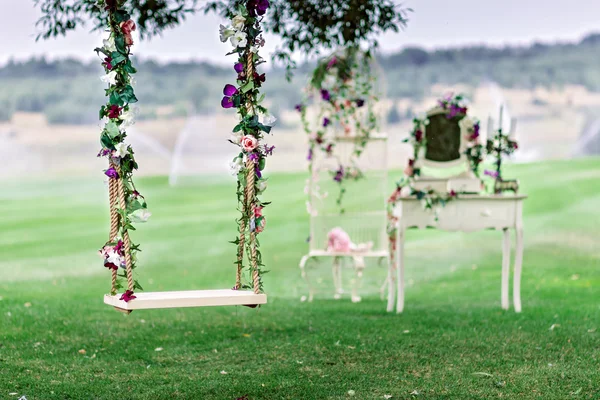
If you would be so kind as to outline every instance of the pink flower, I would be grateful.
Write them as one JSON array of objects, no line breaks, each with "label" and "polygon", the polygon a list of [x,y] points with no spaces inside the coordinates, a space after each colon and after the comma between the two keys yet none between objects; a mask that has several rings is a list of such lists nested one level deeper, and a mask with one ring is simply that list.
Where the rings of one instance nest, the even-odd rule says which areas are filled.
[{"label": "pink flower", "polygon": [[414,169],[412,165],[409,165],[405,168],[404,173],[405,175],[411,177],[414,175]]},{"label": "pink flower", "polygon": [[246,136],[243,136],[240,142],[240,144],[243,150],[247,152],[250,152],[257,148],[258,144],[258,139],[253,136],[249,135],[244,135]]},{"label": "pink flower", "polygon": [[327,251],[334,252],[350,252],[352,243],[348,234],[341,228],[337,227],[332,229],[328,234],[328,238]]},{"label": "pink flower", "polygon": [[125,37],[125,44],[129,46],[133,45],[133,43],[132,32],[136,30],[136,25],[134,21],[132,20],[123,21],[120,25],[121,30]]},{"label": "pink flower", "polygon": [[257,206],[255,206],[254,209],[254,217],[257,218],[262,217],[262,211],[263,207]]}]

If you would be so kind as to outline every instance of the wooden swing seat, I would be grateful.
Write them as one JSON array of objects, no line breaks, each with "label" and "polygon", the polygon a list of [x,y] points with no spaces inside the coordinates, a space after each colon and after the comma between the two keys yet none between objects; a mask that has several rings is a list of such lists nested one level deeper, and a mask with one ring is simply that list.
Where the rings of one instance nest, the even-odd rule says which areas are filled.
[{"label": "wooden swing seat", "polygon": [[123,312],[130,312],[134,310],[151,309],[179,308],[188,307],[225,306],[239,305],[248,306],[255,306],[267,303],[267,294],[256,294],[252,291],[225,289],[218,290],[201,290],[158,292],[135,292],[136,298],[127,302],[120,300],[122,293],[111,295],[108,294],[104,296],[104,303],[110,305]]}]

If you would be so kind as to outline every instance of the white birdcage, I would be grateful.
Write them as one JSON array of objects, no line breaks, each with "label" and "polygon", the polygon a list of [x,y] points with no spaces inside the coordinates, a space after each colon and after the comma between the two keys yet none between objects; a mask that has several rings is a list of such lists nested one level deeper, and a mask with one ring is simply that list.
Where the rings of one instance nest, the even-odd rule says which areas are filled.
[{"label": "white birdcage", "polygon": [[[334,298],[340,298],[344,292],[342,285],[342,261],[349,261],[355,271],[356,275],[352,291],[352,302],[360,301],[358,290],[366,264],[366,259],[373,259],[380,263],[384,260],[387,267],[389,260],[389,251],[386,227],[387,155],[387,136],[383,134],[372,134],[369,139],[358,139],[351,136],[338,137],[334,141],[336,150],[329,156],[322,152],[315,152],[312,173],[307,183],[308,200],[307,205],[310,221],[309,253],[301,259],[300,267],[309,289],[308,301],[312,301],[315,290],[308,275],[307,260],[324,257],[331,259],[332,263],[335,291]],[[341,228],[349,237],[352,243],[351,250],[341,252],[328,249],[329,234],[336,228]],[[333,178],[340,165],[357,167],[352,171],[360,171],[360,176],[356,179],[345,179],[343,185],[344,193],[340,204],[338,198],[341,187]],[[366,146],[358,157],[355,153],[355,140],[366,140]]]}]

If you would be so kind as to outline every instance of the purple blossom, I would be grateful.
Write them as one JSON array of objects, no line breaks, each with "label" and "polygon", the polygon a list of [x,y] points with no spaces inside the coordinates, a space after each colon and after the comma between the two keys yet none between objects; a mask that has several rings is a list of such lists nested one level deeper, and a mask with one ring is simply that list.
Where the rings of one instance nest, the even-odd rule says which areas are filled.
[{"label": "purple blossom", "polygon": [[355,102],[356,102],[356,106],[359,108],[363,107],[365,103],[365,100],[363,99],[356,99]]},{"label": "purple blossom", "polygon": [[343,166],[340,166],[340,167],[336,172],[333,178],[333,180],[339,183],[341,183],[342,180],[344,176],[344,171]]},{"label": "purple blossom", "polygon": [[473,140],[477,139],[480,135],[480,125],[479,123],[475,123],[473,127],[473,134],[471,135],[471,139]]},{"label": "purple blossom", "polygon": [[230,97],[224,96],[221,102],[221,106],[226,109],[234,107],[234,104],[232,98]]},{"label": "purple blossom", "polygon": [[260,164],[256,163],[255,168],[255,174],[258,179],[261,179],[262,178],[262,174],[260,170],[259,165]]},{"label": "purple blossom", "polygon": [[311,149],[310,148],[307,155],[307,159],[308,161],[312,160],[313,156],[313,150]]},{"label": "purple blossom", "polygon": [[98,157],[109,156],[107,155],[111,154],[111,150],[107,149],[101,149],[97,156]]},{"label": "purple blossom", "polygon": [[326,116],[323,120],[323,124],[322,122],[323,127],[327,127],[330,123],[332,121],[328,118]]},{"label": "purple blossom", "polygon": [[321,89],[321,96],[324,101],[330,101],[331,97],[330,93],[329,91],[325,89]]},{"label": "purple blossom", "polygon": [[274,144],[273,146],[271,146],[265,145],[264,148],[265,155],[267,155],[272,156],[273,152],[273,151],[275,148]]},{"label": "purple blossom", "polygon": [[259,15],[263,15],[265,14],[267,9],[269,8],[270,4],[268,0],[258,0],[257,10],[257,14]]},{"label": "purple blossom", "polygon": [[241,63],[237,63],[234,65],[234,69],[238,74],[243,72],[244,70],[244,65]]},{"label": "purple blossom", "polygon": [[497,171],[485,170],[483,174],[489,176],[493,178],[497,178],[499,175]]},{"label": "purple blossom", "polygon": [[128,302],[136,298],[133,291],[129,290],[127,290],[120,298],[120,300],[124,300],[122,301]]},{"label": "purple blossom", "polygon": [[326,152],[329,154],[331,154],[331,153],[333,149],[333,144],[331,143],[329,144],[328,144],[326,148]]},{"label": "purple blossom", "polygon": [[296,111],[301,112],[303,111],[303,107],[305,107],[301,104],[297,104],[295,107]]},{"label": "purple blossom", "polygon": [[328,62],[327,67],[328,70],[332,68],[337,62],[337,58],[335,56]]},{"label": "purple blossom", "polygon": [[116,179],[119,177],[118,173],[115,169],[114,167],[111,167],[105,171],[105,175],[110,178]]},{"label": "purple blossom", "polygon": [[257,153],[253,152],[249,154],[248,157],[249,160],[255,162],[256,164],[259,160],[259,155]]},{"label": "purple blossom", "polygon": [[237,94],[238,93],[238,89],[233,85],[229,84],[226,84],[223,90],[223,94],[228,97],[231,97]]}]

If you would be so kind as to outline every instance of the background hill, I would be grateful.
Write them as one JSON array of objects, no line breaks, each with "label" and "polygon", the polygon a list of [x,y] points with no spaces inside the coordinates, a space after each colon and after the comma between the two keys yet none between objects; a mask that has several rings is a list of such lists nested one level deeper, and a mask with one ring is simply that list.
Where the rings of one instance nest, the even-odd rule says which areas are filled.
[{"label": "background hill", "polygon": [[[600,34],[590,34],[577,43],[536,44],[526,47],[507,47],[497,48],[482,46],[452,48],[429,51],[416,47],[406,48],[400,52],[378,57],[384,76],[388,98],[419,100],[431,93],[434,85],[462,85],[476,87],[491,80],[504,88],[529,89],[543,88],[560,90],[566,86],[577,85],[591,92],[600,92],[600,73],[596,55],[600,53]],[[0,69],[0,120],[9,120],[14,112],[40,112],[45,114],[50,124],[87,124],[97,121],[97,107],[103,103],[102,84],[97,77],[102,73],[98,62],[84,63],[74,59],[48,61],[43,58],[33,58],[22,62],[10,61]],[[228,69],[205,62],[176,62],[161,64],[151,60],[138,60],[137,93],[140,100],[143,118],[153,118],[157,116],[182,116],[192,110],[198,113],[210,113],[217,110],[223,83],[234,78],[234,73]],[[275,69],[269,76],[266,85],[267,97],[274,104],[276,113],[292,108],[300,99],[300,89],[311,66],[300,66],[293,83],[286,83],[283,70]],[[543,103],[542,99],[533,100]]]}]

